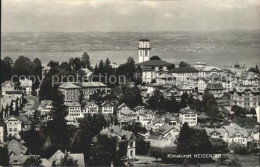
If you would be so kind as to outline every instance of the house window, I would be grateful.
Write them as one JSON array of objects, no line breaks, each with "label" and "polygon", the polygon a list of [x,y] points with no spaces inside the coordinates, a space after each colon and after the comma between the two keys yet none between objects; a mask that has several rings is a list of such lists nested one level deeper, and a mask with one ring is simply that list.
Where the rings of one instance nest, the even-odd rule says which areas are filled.
[{"label": "house window", "polygon": [[9,132],[12,132],[12,128],[9,128]]}]

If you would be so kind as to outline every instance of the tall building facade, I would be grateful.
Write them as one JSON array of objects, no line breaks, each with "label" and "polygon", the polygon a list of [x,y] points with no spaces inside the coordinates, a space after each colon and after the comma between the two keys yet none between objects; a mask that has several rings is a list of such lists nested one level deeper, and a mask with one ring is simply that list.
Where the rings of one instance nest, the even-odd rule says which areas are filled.
[{"label": "tall building facade", "polygon": [[141,63],[145,61],[148,61],[150,58],[150,48],[151,50],[150,45],[150,40],[148,39],[140,39],[139,41],[139,45],[138,49],[139,53],[139,63]]}]

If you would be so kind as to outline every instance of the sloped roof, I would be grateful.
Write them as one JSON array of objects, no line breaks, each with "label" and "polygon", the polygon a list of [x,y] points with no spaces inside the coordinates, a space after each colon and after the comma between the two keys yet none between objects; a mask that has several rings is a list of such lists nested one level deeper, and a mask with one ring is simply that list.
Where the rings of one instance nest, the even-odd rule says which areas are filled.
[{"label": "sloped roof", "polygon": [[99,107],[97,104],[93,102],[88,102],[90,103],[86,104],[84,108],[86,108],[91,105],[95,105],[95,106]]},{"label": "sloped roof", "polygon": [[129,108],[125,103],[123,103],[119,105],[118,108],[119,109],[121,109],[123,107],[128,107],[130,110],[130,106]]},{"label": "sloped roof", "polygon": [[10,120],[8,119],[13,118],[14,118],[18,120],[27,125],[30,125],[31,123],[31,122],[27,116],[23,115],[16,116],[14,115],[10,115],[6,117],[5,116],[4,121]]},{"label": "sloped roof", "polygon": [[224,129],[220,128],[208,128],[206,127],[205,129],[208,135],[210,135],[214,132],[216,132],[220,134],[222,137],[224,135],[225,131]]},{"label": "sloped roof", "polygon": [[68,107],[75,106],[81,106],[80,103],[74,101],[72,102],[65,102],[64,105]]},{"label": "sloped roof", "polygon": [[66,82],[64,83],[63,84],[59,86],[59,88],[66,89],[78,89],[82,88],[74,83],[70,82]]},{"label": "sloped roof", "polygon": [[[84,154],[82,153],[69,153],[67,154],[73,158],[73,159],[78,161],[78,163],[79,167],[85,167]],[[59,163],[61,159],[61,158],[65,156],[65,153],[61,152],[63,151],[58,150],[47,160],[52,163],[53,161],[54,160],[55,160]]]},{"label": "sloped roof", "polygon": [[196,73],[200,72],[196,69],[192,67],[186,66],[188,67],[180,67],[173,69],[168,72],[172,73]]},{"label": "sloped roof", "polygon": [[34,155],[17,155],[13,156],[10,156],[9,163],[12,164],[18,165],[19,164],[22,166],[27,159],[27,158],[36,156]]},{"label": "sloped roof", "polygon": [[131,140],[129,139],[133,136],[133,132],[128,131],[121,129],[121,127],[113,125],[111,125],[111,126],[104,129],[99,133],[101,134],[111,136],[117,135],[121,137],[125,136],[127,140]]},{"label": "sloped roof", "polygon": [[108,101],[104,101],[101,105],[102,106],[108,105],[113,106],[113,104],[112,103]]},{"label": "sloped roof", "polygon": [[149,61],[145,61],[141,63],[140,63],[136,65],[145,66],[168,66],[173,64],[174,63],[170,63],[162,60],[147,60]]},{"label": "sloped roof", "polygon": [[246,91],[251,91],[253,93],[260,93],[260,88],[258,87],[253,87],[241,86],[237,86],[233,89],[237,92],[240,93],[244,93]]},{"label": "sloped roof", "polygon": [[193,109],[187,108],[180,110],[180,112],[178,113],[183,114],[196,114],[196,113]]},{"label": "sloped roof", "polygon": [[26,153],[28,149],[28,148],[15,139],[12,139],[8,144],[7,149],[8,147],[8,154],[11,155],[9,154],[14,153],[14,155],[17,155],[26,154]]},{"label": "sloped roof", "polygon": [[208,66],[204,67],[201,71],[209,72],[210,71],[214,70],[218,71],[222,71],[222,69],[214,66]]},{"label": "sloped roof", "polygon": [[181,90],[193,90],[193,88],[192,87],[187,85],[188,84],[179,84],[178,86],[177,84],[177,88]]},{"label": "sloped roof", "polygon": [[80,84],[83,86],[81,87],[106,87],[108,86],[100,82],[84,82]]},{"label": "sloped roof", "polygon": [[228,133],[230,137],[235,137],[237,133],[239,133],[244,137],[248,137],[249,135],[248,131],[245,129],[238,126],[238,125],[231,124],[229,125],[221,127],[224,128]]},{"label": "sloped roof", "polygon": [[175,125],[170,125],[167,123],[163,125],[156,131],[160,134],[165,135],[173,129],[177,129],[178,130]]},{"label": "sloped roof", "polygon": [[207,85],[207,89],[211,89],[210,90],[212,89],[217,90],[222,90],[223,88],[222,84],[220,83],[208,83]]}]

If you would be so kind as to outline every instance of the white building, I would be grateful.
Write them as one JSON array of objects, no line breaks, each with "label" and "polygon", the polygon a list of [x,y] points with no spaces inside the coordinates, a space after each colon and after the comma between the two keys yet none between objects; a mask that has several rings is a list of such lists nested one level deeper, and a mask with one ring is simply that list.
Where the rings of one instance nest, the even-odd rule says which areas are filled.
[{"label": "white building", "polygon": [[4,125],[1,121],[0,123],[0,143],[1,145],[4,141]]},{"label": "white building", "polygon": [[149,53],[151,48],[150,47],[150,40],[148,39],[140,39],[139,42],[139,46],[138,50],[139,54],[139,63],[141,63],[145,61],[148,61],[150,58],[150,53]]},{"label": "white building", "polygon": [[232,123],[230,125],[224,126],[222,127],[223,131],[224,129],[225,131],[224,135],[223,140],[229,144],[229,145],[233,143],[235,143],[245,146],[247,146],[248,139],[249,135],[248,131],[246,129],[242,128],[236,124]]},{"label": "white building", "polygon": [[208,82],[207,80],[203,78],[199,78],[198,85],[198,92],[202,94],[204,94],[205,89],[206,90]]},{"label": "white building", "polygon": [[50,113],[52,109],[52,101],[50,100],[41,100],[41,104],[39,106],[37,110],[41,112],[41,117],[46,120],[49,120],[50,118]]},{"label": "white building", "polygon": [[102,114],[107,114],[105,115],[109,114],[113,114],[114,108],[113,104],[109,102],[103,102],[101,105]]},{"label": "white building", "polygon": [[96,114],[99,112],[99,106],[96,104],[92,102],[88,103],[84,108],[84,114],[93,114],[91,115]]},{"label": "white building", "polygon": [[179,113],[179,117],[181,125],[182,125],[186,122],[187,122],[189,126],[196,126],[197,124],[197,113],[193,110],[189,108],[184,108],[186,109],[182,109]]},{"label": "white building", "polygon": [[26,78],[25,79],[21,79],[19,80],[20,84],[20,87],[24,90],[26,95],[31,95],[32,91],[32,80],[30,80]]},{"label": "white building", "polygon": [[259,106],[255,109],[256,111],[257,119],[257,123],[258,121],[260,124],[260,106]]},{"label": "white building", "polygon": [[65,118],[68,120],[74,120],[78,118],[83,118],[84,116],[81,109],[81,105],[77,102],[65,102],[64,105],[66,106],[68,113],[67,117]]},{"label": "white building", "polygon": [[9,135],[15,137],[19,139],[20,138],[20,134],[19,133],[23,130],[29,130],[31,125],[31,121],[25,116],[20,115],[18,116],[10,115],[4,118],[4,122],[6,125],[7,131],[7,135]]}]

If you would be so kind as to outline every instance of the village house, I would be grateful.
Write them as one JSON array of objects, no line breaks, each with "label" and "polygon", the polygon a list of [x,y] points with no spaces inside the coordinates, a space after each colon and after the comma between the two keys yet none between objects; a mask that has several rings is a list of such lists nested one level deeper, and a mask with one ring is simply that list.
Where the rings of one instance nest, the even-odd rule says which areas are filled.
[{"label": "village house", "polygon": [[193,110],[189,108],[185,108],[185,109],[180,110],[179,115],[180,124],[182,125],[186,122],[187,122],[189,126],[196,126],[197,124],[197,113]]},{"label": "village house", "polygon": [[205,78],[207,77],[211,77],[213,75],[221,75],[223,71],[222,69],[214,66],[207,66],[203,68],[204,69],[199,70],[198,76],[201,77]]},{"label": "village house", "polygon": [[11,81],[6,81],[2,83],[1,86],[2,89],[1,90],[2,93],[0,94],[5,95],[7,91],[15,91],[17,88],[15,84]]},{"label": "village house", "polygon": [[114,105],[110,102],[106,101],[101,104],[101,108],[102,114],[107,115],[112,115],[114,111]]},{"label": "village house", "polygon": [[208,82],[205,78],[200,77],[198,83],[198,91],[200,94],[204,94],[205,89],[206,90]]},{"label": "village house", "polygon": [[[17,166],[18,167],[24,166],[25,161],[29,158],[32,157],[41,157],[38,155],[12,155],[14,156],[10,156],[9,163],[10,166],[15,167]],[[47,167],[51,167],[52,164],[46,159],[44,158],[40,158],[42,162],[40,165],[41,166]]]},{"label": "village house", "polygon": [[165,124],[165,118],[161,117],[163,118],[155,119],[153,122],[152,130],[153,128],[153,130],[157,130],[162,126]]},{"label": "village house", "polygon": [[85,167],[84,154],[82,153],[75,153],[65,152],[65,153],[60,150],[57,150],[48,160],[52,165],[52,163],[55,159],[57,165],[58,164],[59,164],[61,160],[61,158],[62,158],[66,155],[64,154],[69,154],[67,155],[71,157],[75,160],[77,160],[78,164],[79,167]]},{"label": "village house", "polygon": [[99,91],[103,93],[105,95],[110,93],[110,89],[104,84],[100,82],[84,82],[80,83],[72,82],[65,82],[59,86],[59,90],[63,93],[65,102],[69,102],[74,101],[79,102],[79,101],[81,97],[87,99],[89,99],[90,96]]},{"label": "village house", "polygon": [[19,86],[23,91],[24,89],[25,94],[27,95],[31,95],[32,91],[32,80],[25,78],[24,79],[20,79],[19,82],[20,82],[20,86]]},{"label": "village house", "polygon": [[257,120],[258,123],[260,123],[260,104],[259,106],[255,108],[256,112]]},{"label": "village house", "polygon": [[11,156],[22,155],[26,155],[28,152],[28,148],[22,144],[22,143],[15,139],[13,139],[8,143],[7,147],[8,151],[8,155]]},{"label": "village house", "polygon": [[86,114],[90,114],[93,115],[94,114],[98,114],[99,112],[99,106],[93,102],[89,102],[84,108],[84,112],[82,113]]},{"label": "village house", "polygon": [[253,72],[245,72],[241,75],[240,80],[242,83],[242,85],[247,86],[257,86],[255,87],[259,86],[260,79],[260,75]]},{"label": "village house", "polygon": [[64,104],[66,107],[67,112],[68,110],[68,114],[66,118],[68,120],[73,121],[78,118],[83,118],[84,116],[81,109],[81,104],[77,102],[65,102]]},{"label": "village house", "polygon": [[18,134],[22,131],[29,130],[31,126],[31,122],[28,118],[28,117],[21,115],[18,116],[10,115],[4,118],[4,122],[6,125],[7,131],[7,135],[9,135],[15,137],[19,139],[20,138],[20,134]]},{"label": "village house", "polygon": [[97,92],[99,91],[100,92],[104,94],[104,96],[111,93],[109,92],[111,91],[110,88],[106,87],[108,86],[100,82],[82,82],[81,84],[81,88],[83,89],[81,89],[85,99],[89,99],[90,95],[92,95]]},{"label": "village house", "polygon": [[208,136],[212,138],[216,138],[223,139],[223,138],[225,134],[225,130],[221,128],[208,128],[206,127],[205,129],[207,133]]},{"label": "village house", "polygon": [[0,147],[2,143],[3,145],[5,137],[4,131],[5,133],[5,126],[3,121],[1,119],[0,122]]},{"label": "village house", "polygon": [[154,132],[149,135],[146,140],[150,142],[151,146],[156,147],[170,147],[175,146],[175,142],[180,131],[180,126],[172,125],[171,126],[168,122],[160,127]]},{"label": "village house", "polygon": [[64,101],[66,102],[79,101],[80,94],[80,90],[81,88],[77,83],[67,82],[59,86],[59,90],[63,93],[64,97]]},{"label": "village house", "polygon": [[194,92],[194,88],[186,84],[180,84],[176,86],[171,86],[167,89],[162,91],[164,98],[170,100],[171,100],[173,96],[174,97],[176,101],[180,102],[181,100],[181,98],[184,93],[191,94]]},{"label": "village house", "polygon": [[194,75],[196,75],[200,72],[198,70],[192,67],[188,66],[186,67],[180,67],[170,70],[169,73],[171,73],[174,78],[175,76],[176,80],[176,85],[182,84],[187,82],[188,78]]},{"label": "village house", "polygon": [[223,93],[223,89],[224,91],[222,84],[219,82],[211,82],[213,83],[208,83],[206,89],[217,99],[221,98],[221,96],[222,98],[224,94]]},{"label": "village house", "polygon": [[41,114],[41,118],[43,118],[45,120],[49,120],[50,118],[50,113],[52,109],[52,101],[50,100],[41,100],[39,107],[37,108],[38,112],[39,110]]},{"label": "village house", "polygon": [[7,94],[1,97],[1,106],[0,110],[2,114],[2,116],[3,118],[9,115],[11,111],[15,111],[19,109],[23,103],[23,99],[21,98],[23,98],[22,94],[14,94],[10,95],[8,94],[7,96]]},{"label": "village house", "polygon": [[118,144],[125,141],[127,142],[127,148],[126,157],[131,160],[133,160],[135,159],[135,155],[136,149],[135,150],[136,144],[135,145],[136,136],[132,133],[134,132],[127,131],[120,128],[122,127],[111,125],[110,126],[104,129],[99,133],[102,135],[107,135],[109,137],[116,137],[120,140],[118,140]]},{"label": "village house", "polygon": [[[162,79],[161,75],[167,71],[168,71],[168,69],[167,67],[172,65],[171,63],[161,60],[150,60],[137,64],[138,65],[142,68],[142,82],[147,83],[152,83],[156,82],[156,78],[158,78]],[[171,77],[170,76],[167,80],[172,81]]]},{"label": "village house", "polygon": [[259,106],[260,106],[260,89],[259,87],[243,86],[236,86],[230,93],[231,96],[230,101],[230,106],[237,105],[244,108],[255,108]]},{"label": "village house", "polygon": [[137,121],[141,123],[144,127],[145,126],[152,124],[152,122],[154,118],[155,115],[154,115],[153,111],[152,111],[148,109],[144,107],[146,106],[136,106],[134,109],[134,110],[137,115]]},{"label": "village house", "polygon": [[242,128],[236,124],[235,123],[231,123],[231,124],[224,126],[221,127],[225,132],[223,136],[223,140],[229,144],[229,145],[233,143],[242,144],[240,145],[247,146],[248,139],[249,135],[248,131],[246,129]]}]

